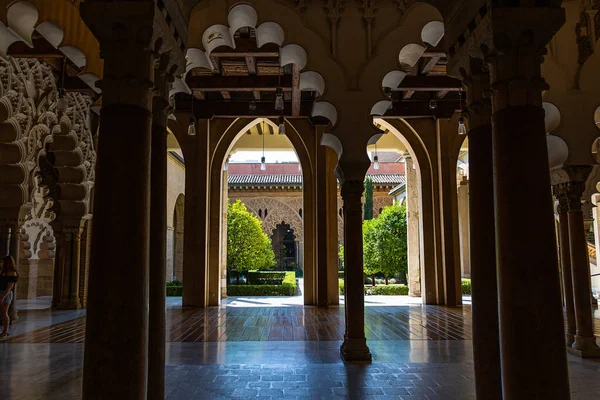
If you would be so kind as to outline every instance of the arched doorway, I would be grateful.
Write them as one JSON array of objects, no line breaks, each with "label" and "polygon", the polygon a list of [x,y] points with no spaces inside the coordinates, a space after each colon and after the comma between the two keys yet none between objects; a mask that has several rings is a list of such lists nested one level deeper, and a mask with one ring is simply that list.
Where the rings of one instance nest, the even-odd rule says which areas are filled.
[{"label": "arched doorway", "polygon": [[[311,202],[312,198],[305,193],[304,186],[312,181],[310,162],[305,145],[291,123],[288,126],[286,135],[277,135],[278,126],[268,119],[260,118],[242,125],[240,119],[239,132],[231,138],[224,157],[227,161],[222,169],[217,170],[214,159],[211,175],[215,176],[222,171],[221,201],[228,200],[231,204],[239,200],[261,222],[263,231],[270,239],[275,261],[270,270],[286,271],[295,275],[297,284],[303,279],[305,270],[311,276],[313,255],[306,256],[305,233],[314,227],[313,214],[307,214],[306,209],[313,210]],[[229,270],[229,265],[224,264],[230,249],[225,246],[225,251],[221,252],[220,265],[222,276],[226,276],[224,269]],[[223,214],[220,223],[221,229],[225,231],[226,221]],[[228,232],[222,234],[221,249]],[[258,163],[263,154],[265,158],[265,163]],[[240,288],[233,288],[233,293],[238,293]],[[299,298],[297,303],[302,305],[303,299]],[[315,247],[310,244],[309,253]],[[304,298],[305,302],[312,299]],[[227,225],[227,231],[232,228]],[[312,241],[315,237],[308,237]],[[227,296],[232,297],[228,291]]]},{"label": "arched doorway", "polygon": [[274,253],[275,253],[276,263],[276,268],[280,270],[286,270],[298,263],[296,237],[293,229],[283,221],[272,231],[271,239]]}]

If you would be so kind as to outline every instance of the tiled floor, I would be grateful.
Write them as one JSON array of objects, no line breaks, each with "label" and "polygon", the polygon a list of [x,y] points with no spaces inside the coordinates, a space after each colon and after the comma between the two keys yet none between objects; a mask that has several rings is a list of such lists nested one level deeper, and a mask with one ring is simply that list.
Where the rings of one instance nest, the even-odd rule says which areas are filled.
[{"label": "tiled floor", "polygon": [[[471,341],[373,341],[369,342],[375,361],[372,365],[345,365],[339,361],[339,341],[323,342],[250,342],[174,343],[168,344],[166,376],[166,400],[198,400],[259,398],[270,399],[441,399],[451,400],[474,399]],[[0,347],[0,398],[15,400],[74,400],[80,398],[81,372],[83,344],[7,344]],[[569,354],[572,399],[592,400],[600,398],[600,361],[580,360]]]},{"label": "tiled floor", "polygon": [[[381,306],[380,300],[372,299],[366,310],[367,334],[374,361],[370,366],[343,365],[339,357],[340,333],[343,329],[343,307],[326,310],[300,306],[283,299],[276,307],[263,308],[260,299],[251,307],[247,299],[231,299],[231,306],[204,310],[183,310],[171,299],[167,310],[171,343],[167,343],[167,384],[166,399],[175,400],[264,398],[274,399],[474,399],[470,305],[462,308],[427,307],[408,303],[400,307]],[[11,342],[0,344],[0,399],[29,400],[80,399],[85,320],[83,312],[51,312],[47,310],[21,311],[21,321],[16,324]],[[572,399],[600,399],[600,361],[584,360],[569,354]],[[394,299],[401,305],[404,300]]]}]

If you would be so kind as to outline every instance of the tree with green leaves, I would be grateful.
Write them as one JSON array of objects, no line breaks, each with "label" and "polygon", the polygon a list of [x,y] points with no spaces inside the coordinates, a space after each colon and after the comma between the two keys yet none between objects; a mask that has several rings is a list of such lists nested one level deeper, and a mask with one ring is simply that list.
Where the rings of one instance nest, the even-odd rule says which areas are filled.
[{"label": "tree with green leaves", "polygon": [[338,253],[338,257],[341,262],[342,268],[346,268],[344,266],[344,245],[340,244],[339,243],[338,249],[339,247]]},{"label": "tree with green leaves", "polygon": [[408,264],[407,259],[407,227],[406,206],[393,205],[385,207],[377,219],[378,221],[378,227],[376,235],[378,258],[380,265],[380,272],[385,276],[386,284],[389,278],[399,274],[403,278],[403,282],[406,282],[406,277]]},{"label": "tree with green leaves", "polygon": [[234,204],[228,202],[227,229],[227,266],[228,282],[231,271],[236,271],[238,274],[238,284],[239,282],[239,274],[244,270],[259,270],[271,268],[275,265],[275,258],[270,238],[262,231],[262,223],[255,215],[248,211],[244,203],[238,200]]},{"label": "tree with green leaves", "polygon": [[380,272],[380,268],[379,255],[377,250],[378,246],[377,240],[378,240],[378,219],[372,219],[363,221],[363,264],[364,272],[366,275],[371,277],[373,286],[376,286],[375,275]]},{"label": "tree with green leaves", "polygon": [[406,206],[393,205],[384,208],[381,214],[375,219],[363,222],[363,241],[364,263],[364,272],[373,279],[373,285],[375,285],[375,274],[382,273],[384,276],[387,284],[389,278],[400,274],[406,283],[407,264],[407,231]]},{"label": "tree with green leaves", "polygon": [[369,220],[373,219],[373,182],[371,178],[367,177],[365,181],[364,208],[364,220]]}]

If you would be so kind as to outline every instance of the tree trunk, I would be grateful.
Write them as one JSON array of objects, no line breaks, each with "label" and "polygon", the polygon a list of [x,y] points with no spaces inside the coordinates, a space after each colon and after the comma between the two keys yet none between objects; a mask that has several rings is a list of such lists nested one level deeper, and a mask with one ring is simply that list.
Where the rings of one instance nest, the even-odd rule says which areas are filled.
[{"label": "tree trunk", "polygon": [[376,285],[375,276],[374,273],[372,276],[371,274],[372,282],[373,287],[377,286]]},{"label": "tree trunk", "polygon": [[240,272],[238,271],[236,271],[236,285],[239,285],[240,283]]},{"label": "tree trunk", "polygon": [[385,284],[388,285],[389,285],[388,278],[387,274],[385,277]]}]

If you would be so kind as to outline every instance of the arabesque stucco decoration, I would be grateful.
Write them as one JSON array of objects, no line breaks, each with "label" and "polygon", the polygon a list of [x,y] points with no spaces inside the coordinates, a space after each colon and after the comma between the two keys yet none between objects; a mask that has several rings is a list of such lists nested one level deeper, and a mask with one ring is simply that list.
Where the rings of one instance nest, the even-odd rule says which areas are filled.
[{"label": "arabesque stucco decoration", "polygon": [[[25,240],[29,240],[32,256],[36,256],[42,236],[52,236],[51,223],[58,217],[82,217],[89,213],[89,199],[94,180],[96,156],[91,132],[87,123],[91,98],[79,93],[67,93],[68,109],[64,114],[57,113],[56,106],[58,95],[55,76],[49,65],[34,59],[12,59],[0,62],[0,170],[3,178],[0,182],[0,196],[2,203],[11,208],[29,210],[19,222],[25,222]],[[4,219],[12,219],[8,212]]]}]

